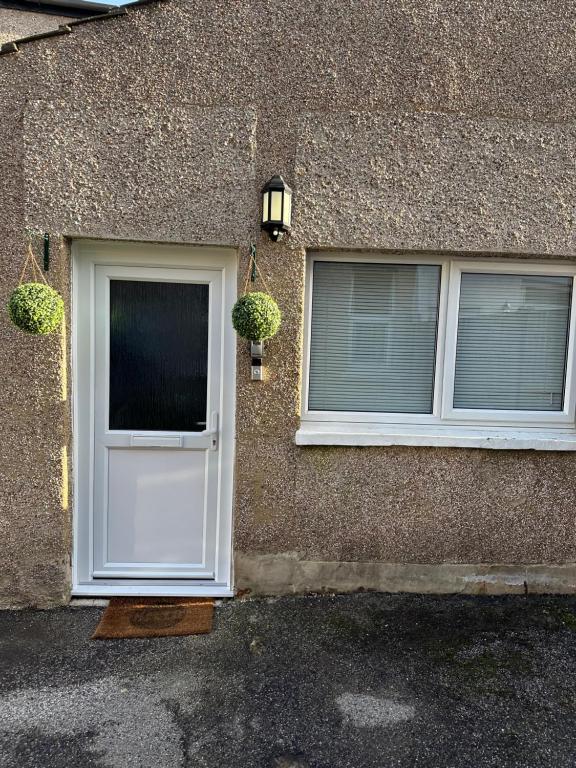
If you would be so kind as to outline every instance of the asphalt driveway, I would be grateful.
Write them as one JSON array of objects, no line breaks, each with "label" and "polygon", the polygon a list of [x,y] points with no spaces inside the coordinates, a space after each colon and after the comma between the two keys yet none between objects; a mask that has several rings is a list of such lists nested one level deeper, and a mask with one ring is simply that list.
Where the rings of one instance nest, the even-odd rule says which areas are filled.
[{"label": "asphalt driveway", "polygon": [[90,641],[101,610],[90,608],[0,613],[0,768],[320,768],[465,767],[572,768],[576,763],[576,598],[482,598],[360,594],[354,596],[287,598],[270,601],[228,602],[217,609],[215,630],[210,636],[130,641]]}]

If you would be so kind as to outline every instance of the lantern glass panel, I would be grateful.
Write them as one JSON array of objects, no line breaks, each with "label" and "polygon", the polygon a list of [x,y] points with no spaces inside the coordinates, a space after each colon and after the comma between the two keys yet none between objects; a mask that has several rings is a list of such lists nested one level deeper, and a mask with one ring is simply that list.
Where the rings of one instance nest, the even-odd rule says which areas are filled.
[{"label": "lantern glass panel", "polygon": [[282,204],[283,192],[279,190],[271,190],[271,196],[270,219],[274,221],[282,222]]},{"label": "lantern glass panel", "polygon": [[291,193],[285,191],[284,196],[284,207],[283,224],[287,227],[291,227]]},{"label": "lantern glass panel", "polygon": [[269,193],[264,191],[263,196],[262,222],[265,223],[269,220]]}]

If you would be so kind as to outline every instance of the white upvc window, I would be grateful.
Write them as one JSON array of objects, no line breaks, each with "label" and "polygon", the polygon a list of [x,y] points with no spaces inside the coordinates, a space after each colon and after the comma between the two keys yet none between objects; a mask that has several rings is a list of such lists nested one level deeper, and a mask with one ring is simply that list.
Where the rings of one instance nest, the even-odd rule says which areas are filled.
[{"label": "white upvc window", "polygon": [[321,253],[310,255],[307,267],[305,359],[304,363],[302,423],[296,439],[299,444],[339,444],[360,445],[417,444],[576,450],[574,365],[576,264],[562,263],[473,258]]}]

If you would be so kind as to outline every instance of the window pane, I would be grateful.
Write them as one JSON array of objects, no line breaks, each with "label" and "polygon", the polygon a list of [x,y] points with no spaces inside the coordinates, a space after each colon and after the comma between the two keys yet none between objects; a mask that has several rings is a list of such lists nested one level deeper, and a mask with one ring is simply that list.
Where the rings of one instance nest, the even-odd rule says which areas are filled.
[{"label": "window pane", "polygon": [[109,429],[176,431],[200,431],[205,429],[206,417],[208,340],[208,313],[209,285],[144,281],[110,280],[110,390]]},{"label": "window pane", "polygon": [[309,390],[309,409],[317,410],[400,413],[430,413],[432,409],[440,275],[440,266],[392,264],[329,262],[318,261],[314,262]]},{"label": "window pane", "polygon": [[572,284],[572,278],[532,275],[463,273],[461,280],[454,396],[454,408],[562,411],[563,403]]}]

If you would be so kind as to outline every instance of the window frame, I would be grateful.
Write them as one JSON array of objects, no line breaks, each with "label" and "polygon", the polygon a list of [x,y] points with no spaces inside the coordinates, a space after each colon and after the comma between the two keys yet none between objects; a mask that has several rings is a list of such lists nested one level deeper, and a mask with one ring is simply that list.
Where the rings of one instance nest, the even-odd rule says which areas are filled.
[{"label": "window frame", "polygon": [[[386,425],[410,428],[415,427],[446,429],[457,427],[470,428],[496,428],[513,431],[524,428],[530,429],[563,430],[574,428],[576,409],[575,383],[576,377],[576,264],[569,262],[547,262],[524,259],[464,257],[460,255],[410,254],[379,254],[340,252],[308,252],[306,267],[303,364],[302,369],[302,399],[301,422],[311,422],[349,425],[347,429],[352,429],[354,424],[371,424],[385,431]],[[312,319],[313,272],[316,261],[436,265],[440,267],[440,283],[432,412],[428,414],[401,414],[395,413],[310,410],[308,405]],[[461,274],[467,272],[564,276],[572,278],[572,285],[564,398],[563,411],[529,411],[454,409],[453,401]]]},{"label": "window frame", "polygon": [[[575,267],[552,264],[501,261],[495,262],[464,260],[455,260],[451,262],[445,352],[445,375],[443,385],[443,400],[442,419],[465,425],[493,423],[499,425],[522,426],[565,426],[574,422],[575,415],[574,370],[574,348],[576,315],[575,310]],[[544,275],[572,278],[572,284],[564,390],[563,411],[460,409],[454,408],[453,403],[461,278],[463,273]]]}]

